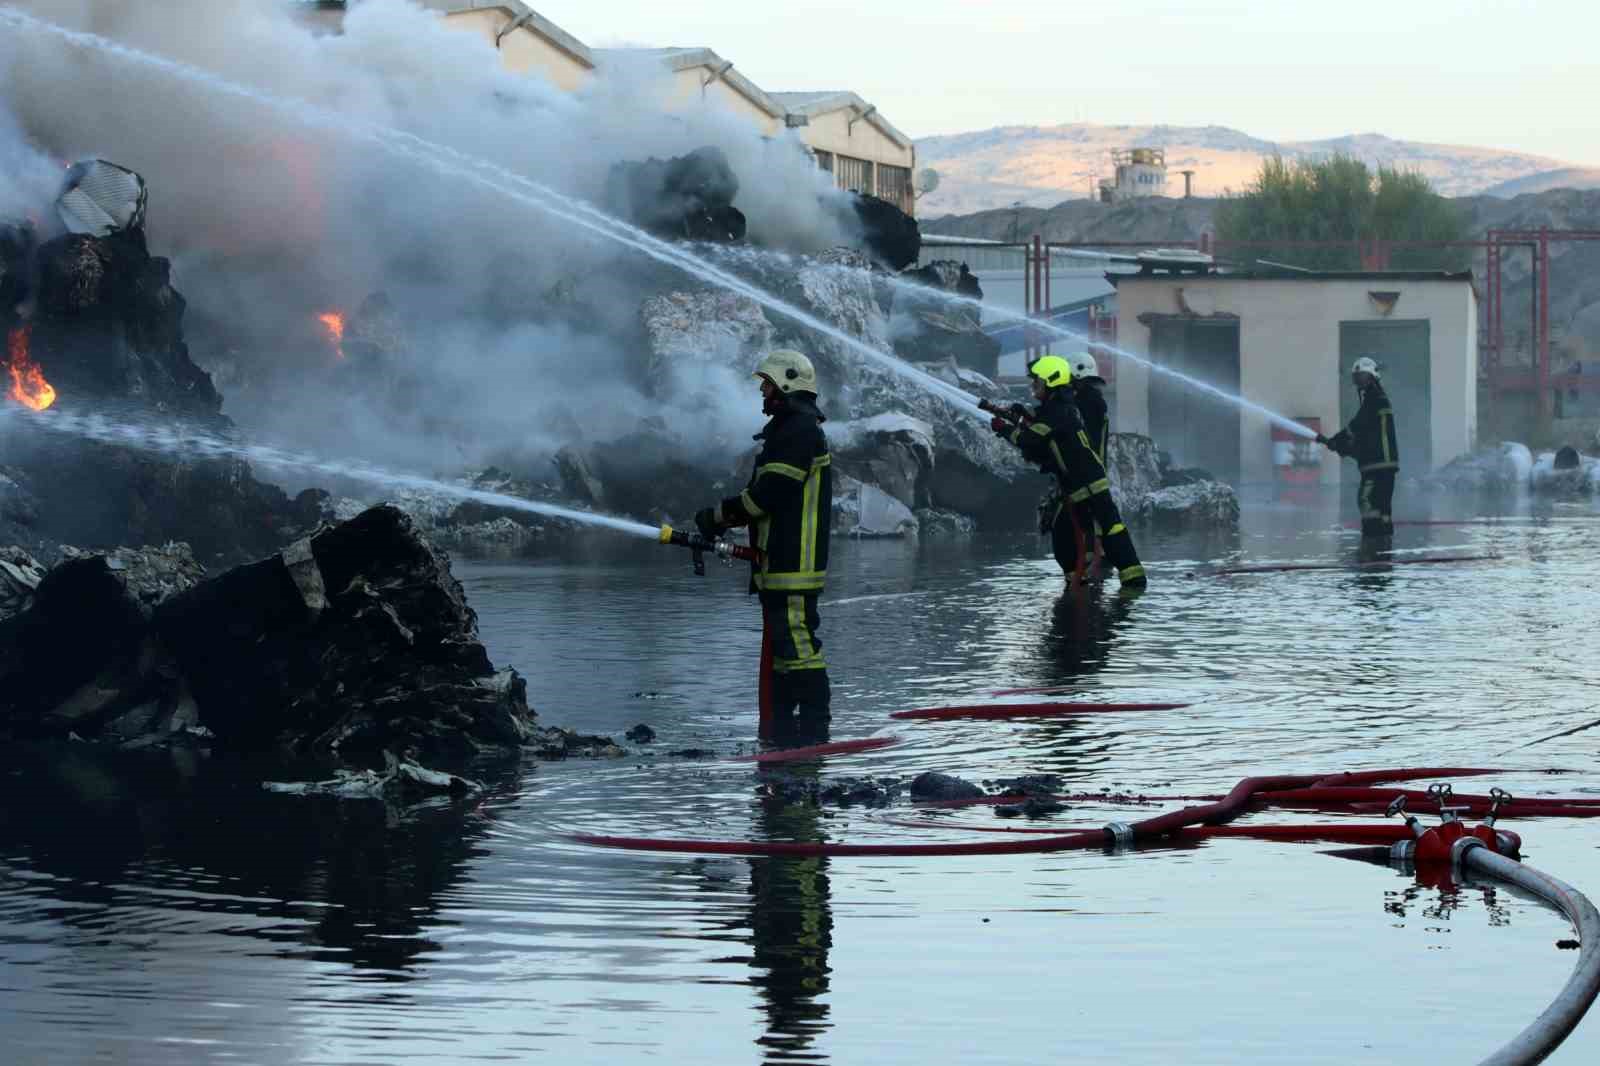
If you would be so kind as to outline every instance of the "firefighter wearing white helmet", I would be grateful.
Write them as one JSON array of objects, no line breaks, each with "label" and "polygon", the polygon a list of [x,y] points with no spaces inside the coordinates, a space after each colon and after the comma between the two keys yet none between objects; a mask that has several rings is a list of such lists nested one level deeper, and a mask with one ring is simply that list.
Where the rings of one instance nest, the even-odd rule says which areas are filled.
[{"label": "firefighter wearing white helmet", "polygon": [[1399,462],[1393,407],[1382,386],[1379,365],[1371,356],[1362,356],[1351,365],[1351,380],[1360,398],[1360,408],[1348,425],[1331,439],[1318,435],[1319,441],[1341,456],[1356,459],[1361,478],[1358,496],[1364,537],[1385,537],[1393,534],[1392,501]]},{"label": "firefighter wearing white helmet", "polygon": [[760,739],[781,746],[826,742],[832,694],[821,642],[816,633],[820,625],[817,604],[826,578],[832,498],[831,459],[817,404],[817,377],[812,363],[803,353],[790,349],[775,349],[760,360],[752,376],[759,381],[767,425],[754,438],[762,443],[752,476],[743,491],[695,514],[699,531],[714,538],[734,526],[750,526],[752,544],[760,551],[760,561],[753,564],[750,591],[759,597],[764,628],[761,676]]},{"label": "firefighter wearing white helmet", "polygon": [[1027,368],[1038,407],[1032,415],[1014,419],[997,415],[990,423],[994,433],[1016,445],[1028,461],[1038,464],[1047,473],[1055,475],[1061,496],[1047,517],[1054,555],[1071,583],[1083,570],[1098,526],[1106,557],[1117,569],[1122,589],[1144,589],[1148,579],[1112,495],[1105,469],[1095,452],[1072,394],[1072,367],[1069,359],[1047,353]]},{"label": "firefighter wearing white helmet", "polygon": [[1074,398],[1096,457],[1105,465],[1109,433],[1109,411],[1102,390],[1106,383],[1100,372],[1094,355],[1086,351],[1070,357],[1072,365],[1072,385]]}]

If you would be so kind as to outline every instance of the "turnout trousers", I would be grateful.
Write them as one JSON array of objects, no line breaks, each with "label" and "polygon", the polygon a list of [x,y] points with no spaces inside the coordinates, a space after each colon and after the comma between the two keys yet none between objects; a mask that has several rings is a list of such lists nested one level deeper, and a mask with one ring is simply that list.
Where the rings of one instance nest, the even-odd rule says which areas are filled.
[{"label": "turnout trousers", "polygon": [[1361,530],[1363,537],[1389,536],[1393,534],[1392,504],[1396,475],[1395,469],[1362,472],[1358,495],[1358,499],[1361,518]]},{"label": "turnout trousers", "polygon": [[819,636],[818,592],[788,593],[763,591],[758,593],[763,619],[760,738],[779,747],[825,743],[829,734],[831,689]]},{"label": "turnout trousers", "polygon": [[1085,532],[1084,541],[1086,549],[1092,551],[1098,526],[1100,545],[1106,559],[1116,570],[1123,586],[1142,587],[1146,581],[1146,575],[1131,538],[1111,494],[1108,478],[1101,476],[1070,494],[1069,499],[1080,526]]}]

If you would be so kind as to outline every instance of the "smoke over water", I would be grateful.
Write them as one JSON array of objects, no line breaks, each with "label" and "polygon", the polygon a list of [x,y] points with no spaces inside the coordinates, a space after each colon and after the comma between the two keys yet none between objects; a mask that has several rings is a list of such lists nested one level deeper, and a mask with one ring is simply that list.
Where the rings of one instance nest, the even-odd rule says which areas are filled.
[{"label": "smoke over water", "polygon": [[[51,200],[65,160],[99,156],[141,172],[150,185],[147,230],[152,252],[173,259],[175,285],[189,300],[188,337],[195,362],[214,372],[229,414],[252,432],[312,450],[421,470],[536,459],[565,443],[612,439],[656,414],[706,440],[740,440],[760,422],[759,400],[746,377],[712,372],[667,391],[692,398],[665,409],[645,373],[637,306],[663,275],[617,246],[474,186],[405,165],[335,134],[294,124],[280,114],[49,36],[8,30],[0,39],[0,215],[30,215],[52,224]],[[681,155],[704,144],[720,147],[742,182],[736,205],[750,218],[749,240],[807,252],[847,240],[825,184],[799,146],[783,135],[768,142],[746,119],[705,108],[664,112],[666,73],[652,55],[612,61],[575,96],[532,76],[507,74],[491,44],[404,0],[370,0],[352,5],[341,35],[317,35],[278,0],[165,0],[157,5],[116,0],[23,0],[10,7],[370,124],[393,127],[498,164],[569,195],[602,202],[608,170],[618,161]]]}]

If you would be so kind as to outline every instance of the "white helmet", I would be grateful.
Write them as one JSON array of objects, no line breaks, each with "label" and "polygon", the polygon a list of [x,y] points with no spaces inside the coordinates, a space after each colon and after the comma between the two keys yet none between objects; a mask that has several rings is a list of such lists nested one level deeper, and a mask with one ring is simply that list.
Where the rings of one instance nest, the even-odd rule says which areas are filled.
[{"label": "white helmet", "polygon": [[1097,363],[1093,355],[1087,352],[1079,352],[1070,357],[1072,369],[1072,377],[1074,381],[1092,381],[1104,385],[1105,381],[1099,372]]},{"label": "white helmet", "polygon": [[770,380],[784,393],[799,392],[817,393],[817,382],[813,364],[804,354],[791,349],[775,349],[765,356],[754,371],[753,376]]},{"label": "white helmet", "polygon": [[1377,362],[1371,357],[1364,356],[1357,359],[1351,367],[1351,374],[1366,373],[1375,378],[1381,378]]}]

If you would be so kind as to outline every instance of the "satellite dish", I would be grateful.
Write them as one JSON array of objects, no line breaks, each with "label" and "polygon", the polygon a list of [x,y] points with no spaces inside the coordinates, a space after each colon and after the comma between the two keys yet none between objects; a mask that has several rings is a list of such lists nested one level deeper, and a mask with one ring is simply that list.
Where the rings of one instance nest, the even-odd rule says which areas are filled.
[{"label": "satellite dish", "polygon": [[917,187],[920,193],[926,195],[937,189],[940,182],[940,175],[938,171],[932,168],[924,168],[917,174]]}]

